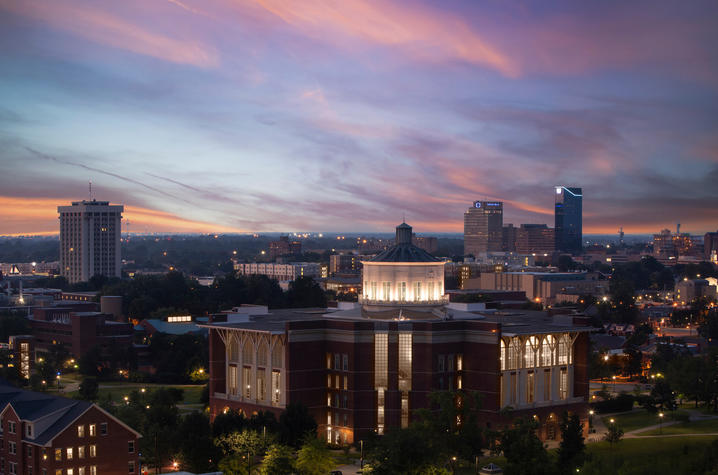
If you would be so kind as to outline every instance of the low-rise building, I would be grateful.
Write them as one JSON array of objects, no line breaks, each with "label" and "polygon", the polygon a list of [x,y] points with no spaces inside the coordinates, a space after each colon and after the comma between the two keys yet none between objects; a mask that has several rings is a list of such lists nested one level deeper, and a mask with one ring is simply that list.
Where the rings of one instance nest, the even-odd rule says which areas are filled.
[{"label": "low-rise building", "polygon": [[237,263],[233,266],[239,275],[264,275],[270,278],[280,281],[292,281],[300,277],[307,277],[318,278],[321,274],[321,266],[317,263],[300,262],[302,263],[279,264],[277,263]]},{"label": "low-rise building", "polygon": [[2,463],[1,472],[11,474],[113,475],[140,474],[140,466],[138,441],[140,434],[95,404],[85,401],[65,398],[23,390],[0,380],[0,459]]}]

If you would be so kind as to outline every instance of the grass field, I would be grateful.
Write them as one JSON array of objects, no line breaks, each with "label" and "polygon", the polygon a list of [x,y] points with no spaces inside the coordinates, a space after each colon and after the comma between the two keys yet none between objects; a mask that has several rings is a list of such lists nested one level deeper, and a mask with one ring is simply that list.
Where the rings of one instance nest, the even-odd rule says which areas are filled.
[{"label": "grass field", "polygon": [[[109,395],[114,402],[120,402],[134,390],[138,391],[142,388],[149,390],[163,387],[168,388],[170,387],[182,389],[184,398],[182,404],[199,404],[203,387],[202,385],[173,385],[153,384],[131,383],[100,383],[100,387],[98,392],[100,400],[105,400]],[[69,393],[68,396],[71,397],[77,393]]]},{"label": "grass field", "polygon": [[708,420],[689,422],[683,422],[658,429],[637,433],[638,436],[660,435],[683,434],[695,434],[718,433],[718,419],[710,419]]},{"label": "grass field", "polygon": [[[628,413],[624,413],[611,416],[605,416],[601,418],[607,427],[610,423],[610,419],[614,419],[617,425],[627,432],[660,423],[660,419],[657,413],[649,413],[644,410],[635,410]],[[674,415],[669,412],[664,418],[664,422],[668,422],[672,420],[671,417]],[[680,414],[685,412],[680,410],[675,412]]]}]

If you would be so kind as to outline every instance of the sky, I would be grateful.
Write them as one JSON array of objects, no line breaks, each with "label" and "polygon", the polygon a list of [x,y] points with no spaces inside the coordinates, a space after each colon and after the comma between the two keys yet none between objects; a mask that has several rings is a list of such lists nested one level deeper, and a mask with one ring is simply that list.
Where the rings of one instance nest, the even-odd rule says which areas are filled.
[{"label": "sky", "polygon": [[89,197],[89,181],[94,198],[124,205],[131,232],[390,231],[404,217],[420,233],[463,231],[463,211],[479,199],[504,200],[504,223],[553,223],[554,184],[584,188],[584,233],[651,233],[681,223],[681,230],[697,234],[718,229],[718,3],[711,1],[506,2],[498,1],[301,0],[0,0],[0,234],[58,232],[57,206]]}]

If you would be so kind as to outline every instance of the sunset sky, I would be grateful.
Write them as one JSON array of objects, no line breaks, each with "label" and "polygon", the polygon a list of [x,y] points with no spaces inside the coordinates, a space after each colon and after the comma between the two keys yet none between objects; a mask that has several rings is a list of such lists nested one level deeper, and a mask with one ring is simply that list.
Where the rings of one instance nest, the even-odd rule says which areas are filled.
[{"label": "sunset sky", "polygon": [[0,0],[0,234],[57,232],[57,206],[87,197],[91,179],[95,198],[125,205],[133,231],[225,232],[238,231],[391,231],[404,214],[418,232],[461,232],[463,212],[472,201],[485,198],[505,201],[504,223],[553,223],[553,184],[584,188],[584,233],[655,232],[681,221],[682,230],[698,234],[718,227],[718,1],[637,1],[559,2],[344,0],[122,0]]}]

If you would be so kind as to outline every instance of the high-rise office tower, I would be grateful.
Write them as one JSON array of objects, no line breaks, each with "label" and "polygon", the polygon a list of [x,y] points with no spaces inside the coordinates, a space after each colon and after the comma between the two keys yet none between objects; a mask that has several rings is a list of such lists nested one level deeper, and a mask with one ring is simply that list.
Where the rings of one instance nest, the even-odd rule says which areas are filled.
[{"label": "high-rise office tower", "polygon": [[503,218],[503,202],[477,201],[464,214],[464,254],[477,256],[484,255],[488,252],[502,252]]},{"label": "high-rise office tower", "polygon": [[582,189],[573,187],[555,186],[555,234],[556,250],[563,252],[578,253],[582,250]]},{"label": "high-rise office tower", "polygon": [[58,212],[60,216],[60,256],[61,274],[71,283],[87,281],[94,275],[103,275],[109,277],[120,277],[121,267],[120,240],[123,205],[111,205],[106,201],[84,201],[72,202],[72,206],[58,206]]}]

